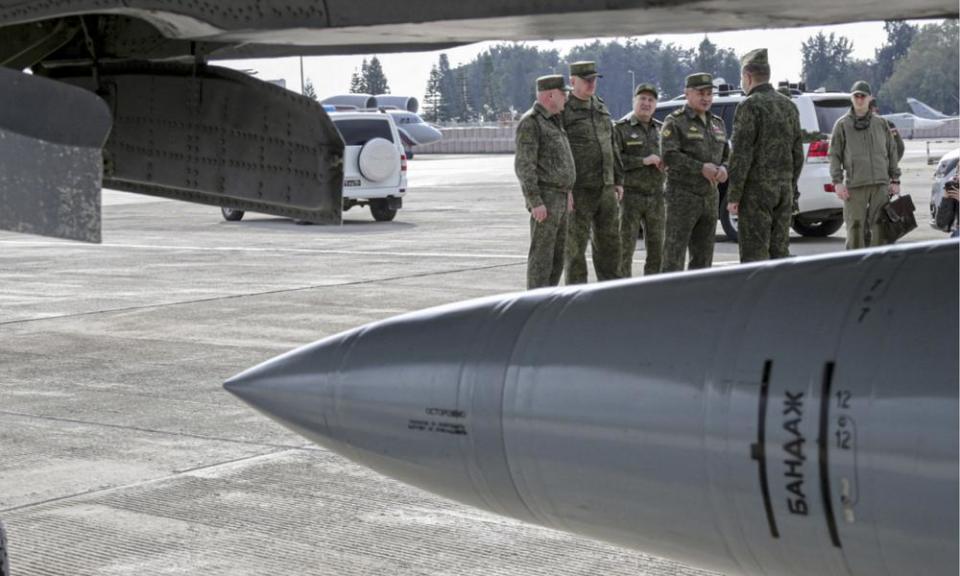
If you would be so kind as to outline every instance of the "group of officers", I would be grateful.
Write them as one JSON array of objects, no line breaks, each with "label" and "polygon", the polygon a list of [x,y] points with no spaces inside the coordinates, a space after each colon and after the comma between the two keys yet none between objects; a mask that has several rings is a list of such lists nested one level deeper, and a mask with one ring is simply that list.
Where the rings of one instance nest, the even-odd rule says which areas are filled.
[{"label": "group of officers", "polygon": [[[558,285],[562,275],[567,285],[587,282],[586,245],[590,241],[597,281],[631,277],[634,251],[641,226],[646,250],[645,275],[712,266],[719,201],[719,185],[727,182],[727,211],[738,216],[739,250],[742,263],[789,256],[789,227],[798,195],[797,182],[804,163],[803,142],[798,111],[789,98],[772,88],[766,48],[746,53],[741,62],[741,85],[746,98],[739,104],[735,116],[731,150],[723,120],[710,112],[714,94],[713,79],[709,73],[694,73],[685,78],[685,105],[668,115],[662,123],[653,117],[660,94],[654,84],[642,83],[635,87],[632,114],[616,122],[596,91],[599,74],[595,61],[582,61],[569,64],[570,87],[561,75],[542,76],[536,80],[537,100],[517,126],[515,168],[530,215],[531,237],[527,276],[528,289]],[[858,110],[871,101],[857,96],[870,88],[862,81],[854,85],[851,112],[837,123],[831,144],[831,173],[838,196],[843,199],[849,249],[883,242],[879,234],[864,234],[891,190],[897,190],[899,171],[890,128],[881,117]],[[849,149],[862,156],[862,145],[878,134],[884,149],[870,158],[874,174],[858,174]],[[839,128],[842,136],[853,130],[853,146],[837,141]]]}]

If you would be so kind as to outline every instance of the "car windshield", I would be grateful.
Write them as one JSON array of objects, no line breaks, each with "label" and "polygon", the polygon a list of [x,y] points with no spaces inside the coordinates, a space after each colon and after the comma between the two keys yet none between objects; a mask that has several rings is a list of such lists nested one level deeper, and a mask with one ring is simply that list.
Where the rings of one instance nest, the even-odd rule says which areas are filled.
[{"label": "car windshield", "polygon": [[334,123],[343,138],[345,145],[350,146],[361,146],[370,140],[377,138],[382,138],[393,143],[393,139],[388,122],[381,119],[335,119]]},{"label": "car windshield", "polygon": [[832,99],[828,100],[816,100],[814,103],[820,133],[828,134],[832,133],[832,129],[838,120],[847,113],[851,105],[849,100],[843,99]]}]

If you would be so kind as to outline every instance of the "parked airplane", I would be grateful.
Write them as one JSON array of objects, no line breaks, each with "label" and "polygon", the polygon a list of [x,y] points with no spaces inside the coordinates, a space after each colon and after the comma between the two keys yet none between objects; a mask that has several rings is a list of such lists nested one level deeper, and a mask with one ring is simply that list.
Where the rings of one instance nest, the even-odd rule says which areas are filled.
[{"label": "parked airplane", "polygon": [[319,101],[322,104],[337,106],[350,107],[357,109],[376,109],[379,103],[376,97],[368,94],[355,93],[353,94],[345,94],[330,96],[324,98]]},{"label": "parked airplane", "polygon": [[93,241],[100,240],[100,185],[117,189],[292,217],[315,222],[340,222],[343,144],[320,104],[242,73],[208,65],[211,60],[440,49],[481,40],[514,40],[711,31],[910,17],[955,17],[959,12],[954,0],[916,0],[907,4],[879,0],[679,0],[667,6],[660,0],[561,0],[455,3],[444,0],[419,0],[415,10],[401,10],[387,0],[317,1],[307,0],[226,0],[219,2],[159,2],[152,0],[72,0],[68,2],[31,2],[0,0],[0,66],[5,67],[0,94],[0,228]]},{"label": "parked airplane", "polygon": [[387,111],[393,118],[404,142],[404,146],[408,153],[408,158],[412,158],[413,147],[419,145],[425,145],[441,140],[443,135],[439,129],[423,120],[418,114],[404,110],[394,109],[388,109]]},{"label": "parked airplane", "polygon": [[948,116],[924,103],[912,97],[907,97],[907,102],[914,114],[921,118],[936,120],[948,120],[957,119],[959,116]]},{"label": "parked airplane", "polygon": [[277,357],[230,379],[224,386],[253,407],[305,437],[377,471],[439,495],[506,516],[607,541],[732,575],[813,576],[958,575],[958,526],[958,352],[956,348],[958,241],[944,241],[606,283],[532,291],[433,308],[360,327]]},{"label": "parked airplane", "polygon": [[894,124],[903,137],[911,138],[916,130],[929,130],[938,128],[945,124],[948,119],[941,120],[937,120],[920,117],[910,113],[892,113],[882,115],[882,117],[894,123]]},{"label": "parked airplane", "polygon": [[438,141],[443,137],[439,129],[427,123],[416,113],[419,108],[419,102],[415,97],[386,94],[375,95],[363,94],[340,94],[326,97],[320,100],[321,104],[331,105],[341,107],[354,107],[358,109],[372,109],[381,108],[391,115],[400,132],[409,159],[413,157],[413,146],[429,144]]},{"label": "parked airplane", "polygon": [[404,110],[414,113],[419,112],[419,102],[417,98],[408,96],[401,96],[389,94],[379,94],[374,97],[376,97],[379,105],[381,106]]}]

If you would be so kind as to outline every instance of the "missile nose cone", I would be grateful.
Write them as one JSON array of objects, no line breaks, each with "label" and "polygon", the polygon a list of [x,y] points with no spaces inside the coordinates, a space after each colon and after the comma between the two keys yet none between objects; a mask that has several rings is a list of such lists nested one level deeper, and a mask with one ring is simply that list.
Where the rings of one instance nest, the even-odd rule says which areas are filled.
[{"label": "missile nose cone", "polygon": [[326,443],[329,432],[327,424],[327,414],[330,409],[333,390],[342,358],[342,343],[350,334],[346,334],[323,340],[272,359],[229,378],[223,385],[226,390],[267,416],[318,443]]}]

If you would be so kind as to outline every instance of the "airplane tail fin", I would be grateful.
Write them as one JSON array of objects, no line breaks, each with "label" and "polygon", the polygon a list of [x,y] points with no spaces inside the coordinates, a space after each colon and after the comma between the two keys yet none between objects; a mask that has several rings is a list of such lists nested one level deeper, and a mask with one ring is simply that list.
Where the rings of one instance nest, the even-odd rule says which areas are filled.
[{"label": "airplane tail fin", "polygon": [[939,120],[951,118],[950,117],[922,102],[913,98],[907,98],[907,102],[913,113],[917,116],[923,118]]}]

